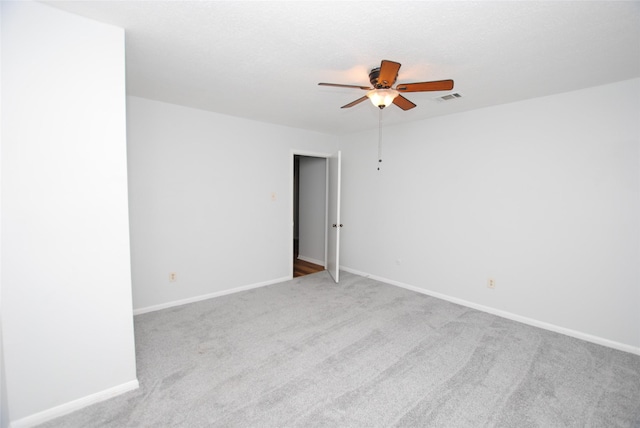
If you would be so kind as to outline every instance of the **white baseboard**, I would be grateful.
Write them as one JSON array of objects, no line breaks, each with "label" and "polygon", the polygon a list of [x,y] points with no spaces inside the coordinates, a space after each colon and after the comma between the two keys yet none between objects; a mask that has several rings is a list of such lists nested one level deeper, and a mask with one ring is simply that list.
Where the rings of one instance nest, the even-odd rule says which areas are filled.
[{"label": "white baseboard", "polygon": [[578,331],[566,328],[549,323],[511,313],[450,296],[393,280],[342,266],[339,266],[341,270],[361,276],[367,277],[382,282],[434,297],[501,317],[565,335],[593,343],[633,354],[640,355],[640,347],[636,347]]},{"label": "white baseboard", "polygon": [[9,428],[27,428],[42,424],[56,418],[81,409],[88,406],[114,397],[119,395],[139,388],[138,380],[136,379],[109,389],[83,397],[32,415],[10,422]]},{"label": "white baseboard", "polygon": [[325,266],[325,262],[320,260],[309,257],[298,255],[297,259],[308,262],[322,266]]},{"label": "white baseboard", "polygon": [[152,312],[173,307],[205,300],[226,295],[261,287],[285,281],[292,279],[292,276],[288,276],[258,283],[238,287],[231,289],[221,291],[192,297],[188,298],[156,305],[135,309],[133,311],[133,316],[151,312]]}]

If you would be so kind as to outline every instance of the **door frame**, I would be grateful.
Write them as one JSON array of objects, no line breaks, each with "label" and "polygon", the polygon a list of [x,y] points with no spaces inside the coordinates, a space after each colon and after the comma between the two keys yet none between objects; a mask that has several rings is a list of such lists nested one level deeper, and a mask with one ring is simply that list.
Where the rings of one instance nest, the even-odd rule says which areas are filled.
[{"label": "door frame", "polygon": [[302,150],[292,149],[289,156],[290,171],[289,176],[290,183],[289,188],[289,220],[290,226],[288,259],[290,279],[293,279],[294,260],[293,259],[294,225],[294,177],[294,168],[295,156],[302,156],[320,158],[325,159],[325,219],[324,242],[325,240],[324,251],[324,267],[327,268],[328,246],[328,229],[326,224],[328,217],[328,198],[329,190],[328,186],[329,176],[329,159],[332,155],[331,153],[321,152],[315,152]]}]

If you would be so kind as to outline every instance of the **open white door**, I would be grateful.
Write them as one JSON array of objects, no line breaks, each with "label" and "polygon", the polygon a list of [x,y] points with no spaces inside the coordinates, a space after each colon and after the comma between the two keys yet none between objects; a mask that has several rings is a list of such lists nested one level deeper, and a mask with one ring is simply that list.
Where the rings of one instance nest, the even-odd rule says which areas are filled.
[{"label": "open white door", "polygon": [[340,222],[340,206],[341,172],[341,152],[339,151],[328,158],[328,172],[327,176],[328,182],[327,191],[328,227],[327,250],[327,269],[337,284],[339,280],[340,233],[342,225]]}]

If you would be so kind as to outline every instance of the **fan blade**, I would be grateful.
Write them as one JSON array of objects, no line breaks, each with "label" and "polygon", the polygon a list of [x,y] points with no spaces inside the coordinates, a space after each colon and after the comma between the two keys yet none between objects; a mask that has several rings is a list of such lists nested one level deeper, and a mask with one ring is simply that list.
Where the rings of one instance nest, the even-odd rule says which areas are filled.
[{"label": "fan blade", "polygon": [[402,84],[397,85],[396,90],[403,92],[412,92],[435,91],[442,91],[449,90],[453,89],[454,85],[453,80],[445,80],[425,82],[412,83]]},{"label": "fan blade", "polygon": [[364,86],[352,85],[341,84],[325,83],[318,83],[318,85],[325,86],[339,87],[350,88],[354,88],[366,90],[370,90],[374,88]]},{"label": "fan blade", "polygon": [[398,95],[395,99],[394,97],[393,104],[394,104],[405,111],[413,108],[417,106],[415,104],[406,98],[401,95]]},{"label": "fan blade", "polygon": [[381,63],[379,74],[377,81],[379,86],[386,88],[390,88],[395,82],[397,78],[398,72],[402,64],[393,61],[383,60]]},{"label": "fan blade", "polygon": [[352,102],[341,107],[342,108],[349,108],[358,104],[368,99],[367,95],[362,97]]}]

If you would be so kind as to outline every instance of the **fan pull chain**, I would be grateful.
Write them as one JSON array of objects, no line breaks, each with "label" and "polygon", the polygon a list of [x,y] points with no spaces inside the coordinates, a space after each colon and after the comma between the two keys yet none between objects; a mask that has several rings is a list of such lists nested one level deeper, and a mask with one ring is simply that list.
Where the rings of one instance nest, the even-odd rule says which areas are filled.
[{"label": "fan pull chain", "polygon": [[380,164],[382,161],[382,109],[380,109],[379,112],[379,131],[378,152],[378,165],[377,169],[379,172],[380,168]]}]

